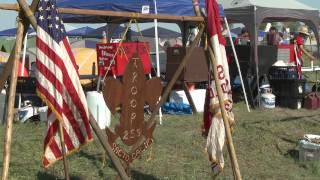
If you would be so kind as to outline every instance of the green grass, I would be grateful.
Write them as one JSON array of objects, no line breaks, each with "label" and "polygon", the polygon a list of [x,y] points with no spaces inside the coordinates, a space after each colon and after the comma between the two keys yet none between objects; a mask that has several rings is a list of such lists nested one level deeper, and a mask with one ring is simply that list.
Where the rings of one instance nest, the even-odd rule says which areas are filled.
[{"label": "green grass", "polygon": [[[293,110],[281,108],[271,109],[257,109],[248,114],[243,103],[237,103],[234,110],[236,118],[235,132],[233,137],[241,172],[244,179],[320,179],[320,162],[299,162],[297,141],[306,133],[320,134],[320,112],[303,109],[299,110]],[[202,118],[201,114],[192,116],[164,116],[163,125],[158,125],[154,133],[155,141],[150,150],[146,151],[142,157],[133,162],[131,170],[133,179],[212,179],[208,159],[204,151],[205,140],[201,135],[200,129]],[[14,130],[11,157],[10,172],[10,180],[39,179],[58,179],[63,177],[63,169],[62,162],[58,162],[48,169],[42,168],[40,163],[42,152],[43,140],[46,125],[42,123],[14,124]],[[109,160],[104,168],[101,160],[103,150],[98,142],[94,141],[78,152],[68,157],[72,179],[114,179],[117,175]],[[225,169],[218,179],[233,179],[231,167],[227,150],[225,148]],[[0,144],[0,169],[2,169],[4,126],[0,126],[1,139]]]}]

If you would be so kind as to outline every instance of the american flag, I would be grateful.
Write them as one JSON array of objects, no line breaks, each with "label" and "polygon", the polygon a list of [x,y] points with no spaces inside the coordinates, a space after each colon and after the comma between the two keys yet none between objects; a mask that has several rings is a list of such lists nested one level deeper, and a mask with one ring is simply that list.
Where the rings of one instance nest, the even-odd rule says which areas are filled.
[{"label": "american flag", "polygon": [[89,113],[86,98],[80,83],[77,67],[65,30],[61,17],[57,12],[55,0],[40,0],[38,8],[37,19],[38,26],[37,29],[37,40],[36,38],[37,54],[36,64],[37,70],[36,76],[37,82],[37,93],[48,106],[50,110],[48,114],[48,128],[44,143],[44,154],[42,162],[46,168],[56,161],[62,158],[62,153],[61,142],[59,136],[59,122],[63,125],[64,144],[67,155],[76,150],[81,146],[92,140],[93,138],[89,122]]},{"label": "american flag", "polygon": [[[229,119],[230,125],[232,125],[234,121],[232,110],[232,96],[229,73],[229,69],[225,49],[225,39],[222,35],[222,29],[220,16],[219,11],[219,7],[216,0],[206,0],[206,5],[208,18],[208,22],[207,26],[210,37],[210,42],[212,46],[214,52],[215,58],[217,65],[217,71],[218,77],[221,83],[221,87],[223,92],[223,97],[226,111]],[[209,105],[211,115],[211,125],[208,134],[206,147],[209,158],[211,162],[211,167],[214,174],[218,174],[224,168],[223,149],[225,142],[226,137],[224,123],[222,117],[218,98],[216,89],[216,85],[213,80],[210,84],[210,88],[211,95]]]}]

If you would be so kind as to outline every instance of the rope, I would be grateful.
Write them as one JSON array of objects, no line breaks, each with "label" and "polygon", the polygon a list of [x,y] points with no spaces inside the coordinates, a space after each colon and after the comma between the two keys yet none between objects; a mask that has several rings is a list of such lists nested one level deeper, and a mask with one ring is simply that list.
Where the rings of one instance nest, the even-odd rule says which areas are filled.
[{"label": "rope", "polygon": [[125,38],[129,28],[133,20],[131,19],[129,22],[129,26],[127,26],[124,34],[123,34],[121,39],[119,43],[119,47],[116,49],[116,53],[113,55],[112,60],[111,60],[106,72],[103,78],[103,82],[104,81],[111,68],[111,67],[115,62],[115,58],[118,53],[123,41]]},{"label": "rope", "polygon": [[[112,60],[111,60],[106,72],[102,80],[103,82],[111,69],[112,65],[115,64],[115,57],[118,55],[119,51],[123,52],[123,53],[125,56],[127,63],[129,59],[122,46],[121,46],[125,38],[130,26],[131,26],[132,22],[134,22],[139,33],[141,38],[143,38],[144,37],[141,32],[140,28],[136,19],[132,19],[129,21],[129,25],[126,28],[124,34],[122,36],[117,49],[116,48],[116,53],[113,55]],[[151,60],[150,53],[150,52],[145,42],[142,42],[142,43],[148,54]],[[152,67],[153,72],[155,72],[155,71]]]},{"label": "rope", "polygon": [[[138,21],[135,19],[134,20],[135,24],[138,32],[139,32],[140,37],[142,38],[145,36],[142,35]],[[150,58],[151,61],[151,59],[150,52],[147,47],[146,44],[146,42],[143,42],[144,47],[146,50]],[[151,69],[155,74],[156,72],[152,67]],[[151,75],[150,78],[151,80]],[[158,44],[157,45],[158,47]]]}]

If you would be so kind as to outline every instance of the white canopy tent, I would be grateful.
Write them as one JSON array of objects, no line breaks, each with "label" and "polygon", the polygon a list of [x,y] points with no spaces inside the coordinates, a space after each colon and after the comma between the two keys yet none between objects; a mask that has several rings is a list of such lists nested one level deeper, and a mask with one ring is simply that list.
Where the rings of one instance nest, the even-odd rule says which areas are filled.
[{"label": "white canopy tent", "polygon": [[[222,4],[225,9],[226,16],[230,22],[243,23],[250,32],[250,47],[251,45],[249,69],[250,75],[255,75],[256,83],[256,87],[252,87],[252,89],[259,87],[259,78],[266,72],[261,72],[266,70],[268,65],[263,61],[259,61],[258,50],[258,28],[262,22],[291,21],[299,21],[303,22],[311,28],[314,32],[318,32],[319,28],[319,11],[297,0],[290,0],[272,1],[272,2],[264,0],[217,0]],[[318,44],[318,55],[319,53],[319,34],[315,33]],[[259,97],[259,88],[257,88],[258,92],[255,98],[256,102],[259,102],[257,97]],[[254,94],[252,90],[250,94]]]}]

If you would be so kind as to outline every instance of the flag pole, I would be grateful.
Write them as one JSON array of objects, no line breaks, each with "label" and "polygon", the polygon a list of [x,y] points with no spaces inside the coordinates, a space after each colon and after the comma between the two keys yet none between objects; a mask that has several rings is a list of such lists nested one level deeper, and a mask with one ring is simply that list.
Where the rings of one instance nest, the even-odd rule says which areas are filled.
[{"label": "flag pole", "polygon": [[66,155],[66,151],[64,139],[63,125],[61,121],[59,121],[59,134],[61,145],[62,152],[63,158],[64,169],[65,177],[66,180],[70,180],[69,173],[69,168],[67,159]]},{"label": "flag pole", "polygon": [[175,84],[189,59],[195,48],[198,44],[199,43],[204,31],[204,27],[205,27],[203,23],[202,22],[199,26],[199,32],[195,38],[192,42],[186,53],[186,54],[182,60],[181,61],[172,78],[167,85],[162,95],[161,99],[154,109],[154,110],[148,119],[147,123],[147,127],[149,128],[153,126],[156,122],[155,122],[154,118],[157,112],[160,108],[163,103],[165,102],[169,95],[174,85]]},{"label": "flag pole", "polygon": [[[221,87],[221,82],[219,78],[218,77],[217,66],[217,62],[214,53],[213,48],[214,44],[210,41],[208,48],[210,62],[211,62],[215,83],[216,88],[220,107],[223,121],[224,122],[228,151],[230,156],[232,167],[233,173],[236,180],[242,180],[240,170],[238,163],[232,138],[230,125],[229,123],[229,119],[226,112],[225,107],[223,96],[223,93]],[[201,14],[199,5],[198,0],[192,0],[194,8],[195,13],[198,17]]]},{"label": "flag pole", "polygon": [[116,156],[108,142],[106,134],[104,134],[98,125],[92,114],[89,109],[89,122],[91,126],[98,138],[101,144],[107,153],[113,163],[119,174],[122,180],[129,180],[129,178],[122,165],[121,162],[117,156]]},{"label": "flag pole", "polygon": [[[5,65],[4,69],[0,77],[0,89],[3,89],[4,85],[10,74],[11,73],[14,60],[14,52],[16,44],[15,44],[12,51],[11,52],[7,62]],[[33,1],[30,8],[31,8],[31,12],[33,12],[35,11],[39,1],[41,0],[33,0]],[[10,8],[11,7],[12,7],[16,8],[14,9],[7,8],[8,10],[20,10],[19,4],[15,3],[17,4],[11,4]],[[30,24],[27,20],[26,22],[24,22],[25,27],[27,27],[24,32],[23,35],[24,37]],[[6,9],[6,8],[4,8],[8,6],[3,7],[0,3],[0,9]]]},{"label": "flag pole", "polygon": [[240,180],[242,179],[241,177],[240,170],[237,159],[231,133],[231,130],[228,117],[226,112],[225,107],[223,96],[223,93],[221,87],[221,82],[219,78],[218,77],[217,67],[217,63],[214,55],[213,48],[211,43],[209,43],[209,48],[208,48],[210,60],[211,62],[212,68],[214,75],[214,81],[215,79],[217,93],[222,116],[225,128],[227,143],[228,148],[231,161],[235,177],[236,180]]},{"label": "flag pole", "polygon": [[10,83],[9,97],[8,102],[7,116],[6,125],[6,129],[4,142],[3,163],[2,176],[2,180],[7,180],[8,178],[9,166],[10,161],[10,157],[12,138],[13,121],[14,113],[14,104],[16,91],[17,79],[18,64],[20,57],[22,47],[24,32],[23,34],[24,30],[25,27],[22,21],[22,13],[20,10],[18,18],[18,23],[16,39],[16,44],[14,52],[15,52],[13,57],[14,61],[12,67]]},{"label": "flag pole", "polygon": [[[16,91],[18,67],[18,61],[19,61],[24,37],[30,24],[25,18],[24,14],[20,11],[19,11],[16,40],[14,48],[11,52],[6,68],[4,73],[1,77],[1,85],[2,87],[9,76],[11,71],[10,88],[9,93],[7,113],[6,128],[4,144],[3,161],[3,166],[1,180],[7,180],[8,178],[9,167],[10,159],[11,146],[12,136],[13,121],[14,111],[14,104]],[[32,11],[34,12],[37,6],[39,0],[33,0],[31,7]]]}]

